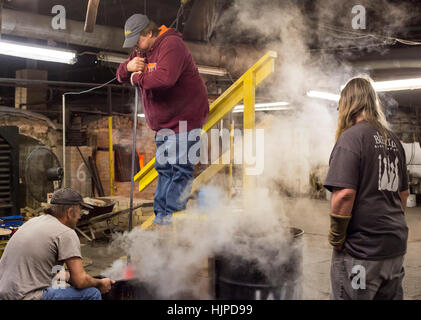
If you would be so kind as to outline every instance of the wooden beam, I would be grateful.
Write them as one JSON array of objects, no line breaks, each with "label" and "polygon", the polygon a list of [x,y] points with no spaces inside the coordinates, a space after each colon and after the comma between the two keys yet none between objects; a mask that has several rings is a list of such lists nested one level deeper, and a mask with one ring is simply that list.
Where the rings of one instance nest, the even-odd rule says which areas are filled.
[{"label": "wooden beam", "polygon": [[88,6],[87,9],[85,24],[84,29],[85,32],[91,33],[93,32],[96,21],[98,9],[99,4],[100,0],[89,0]]}]

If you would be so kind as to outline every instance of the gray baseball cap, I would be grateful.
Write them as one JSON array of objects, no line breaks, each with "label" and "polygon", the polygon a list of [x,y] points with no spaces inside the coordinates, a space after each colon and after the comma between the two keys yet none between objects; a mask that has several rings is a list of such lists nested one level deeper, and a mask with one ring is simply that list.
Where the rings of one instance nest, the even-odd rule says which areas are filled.
[{"label": "gray baseball cap", "polygon": [[125,40],[123,46],[123,48],[131,48],[135,46],[137,44],[141,31],[146,28],[150,21],[146,15],[139,14],[135,14],[126,20],[124,31],[125,29]]},{"label": "gray baseball cap", "polygon": [[83,202],[83,198],[80,194],[80,193],[73,189],[69,188],[63,188],[54,192],[51,199],[50,203],[52,204],[61,205],[80,205],[88,209],[93,209],[93,207],[87,203]]}]

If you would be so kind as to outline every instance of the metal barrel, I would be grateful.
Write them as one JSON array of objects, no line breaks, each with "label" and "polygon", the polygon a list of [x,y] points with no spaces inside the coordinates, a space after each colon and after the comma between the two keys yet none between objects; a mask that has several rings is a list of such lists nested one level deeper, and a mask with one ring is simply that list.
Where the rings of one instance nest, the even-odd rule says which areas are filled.
[{"label": "metal barrel", "polygon": [[158,298],[155,292],[145,284],[135,279],[125,279],[116,281],[112,286],[111,290],[107,293],[102,295],[103,300],[154,300],[158,299]]},{"label": "metal barrel", "polygon": [[[301,284],[302,272],[302,256],[303,244],[302,237],[304,231],[297,228],[290,228],[292,235],[290,242],[290,248],[287,253],[288,257],[280,262],[273,261],[273,265],[270,266],[270,276],[267,272],[263,272],[256,261],[251,261],[239,256],[228,254],[222,254],[215,257],[215,298],[221,300],[298,300],[302,298],[302,288]],[[269,254],[280,249],[274,248],[267,248]]]}]

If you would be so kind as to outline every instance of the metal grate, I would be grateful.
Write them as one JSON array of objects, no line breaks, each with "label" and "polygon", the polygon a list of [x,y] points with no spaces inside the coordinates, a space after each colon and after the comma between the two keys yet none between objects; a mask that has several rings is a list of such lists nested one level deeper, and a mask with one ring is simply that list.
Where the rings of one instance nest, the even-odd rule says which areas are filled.
[{"label": "metal grate", "polygon": [[12,152],[11,147],[7,141],[4,138],[0,137],[0,209],[5,209],[13,207],[11,196],[12,186],[11,184],[12,180],[12,161],[11,154]]}]

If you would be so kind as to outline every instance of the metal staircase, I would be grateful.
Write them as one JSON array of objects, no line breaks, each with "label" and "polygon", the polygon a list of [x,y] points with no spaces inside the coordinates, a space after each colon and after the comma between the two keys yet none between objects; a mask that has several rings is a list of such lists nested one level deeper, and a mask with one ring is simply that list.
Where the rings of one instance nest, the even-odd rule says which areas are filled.
[{"label": "metal staircase", "polygon": [[[233,109],[237,105],[242,101],[244,105],[243,122],[243,130],[255,130],[255,90],[257,86],[267,78],[270,74],[274,72],[277,53],[273,51],[269,51],[261,58],[218,98],[209,106],[209,115],[207,123],[203,126],[202,135],[208,131]],[[139,172],[134,176],[134,181],[139,183],[139,191],[143,191],[148,186],[158,177],[158,172],[154,169],[155,157]],[[193,190],[198,190],[203,184],[207,182],[226,165],[219,164],[219,163],[212,164],[195,179],[193,185]],[[253,184],[253,179],[245,174],[245,167],[243,164],[243,188],[246,190],[251,188]],[[142,228],[147,228],[153,223],[154,215],[142,224]]]}]

